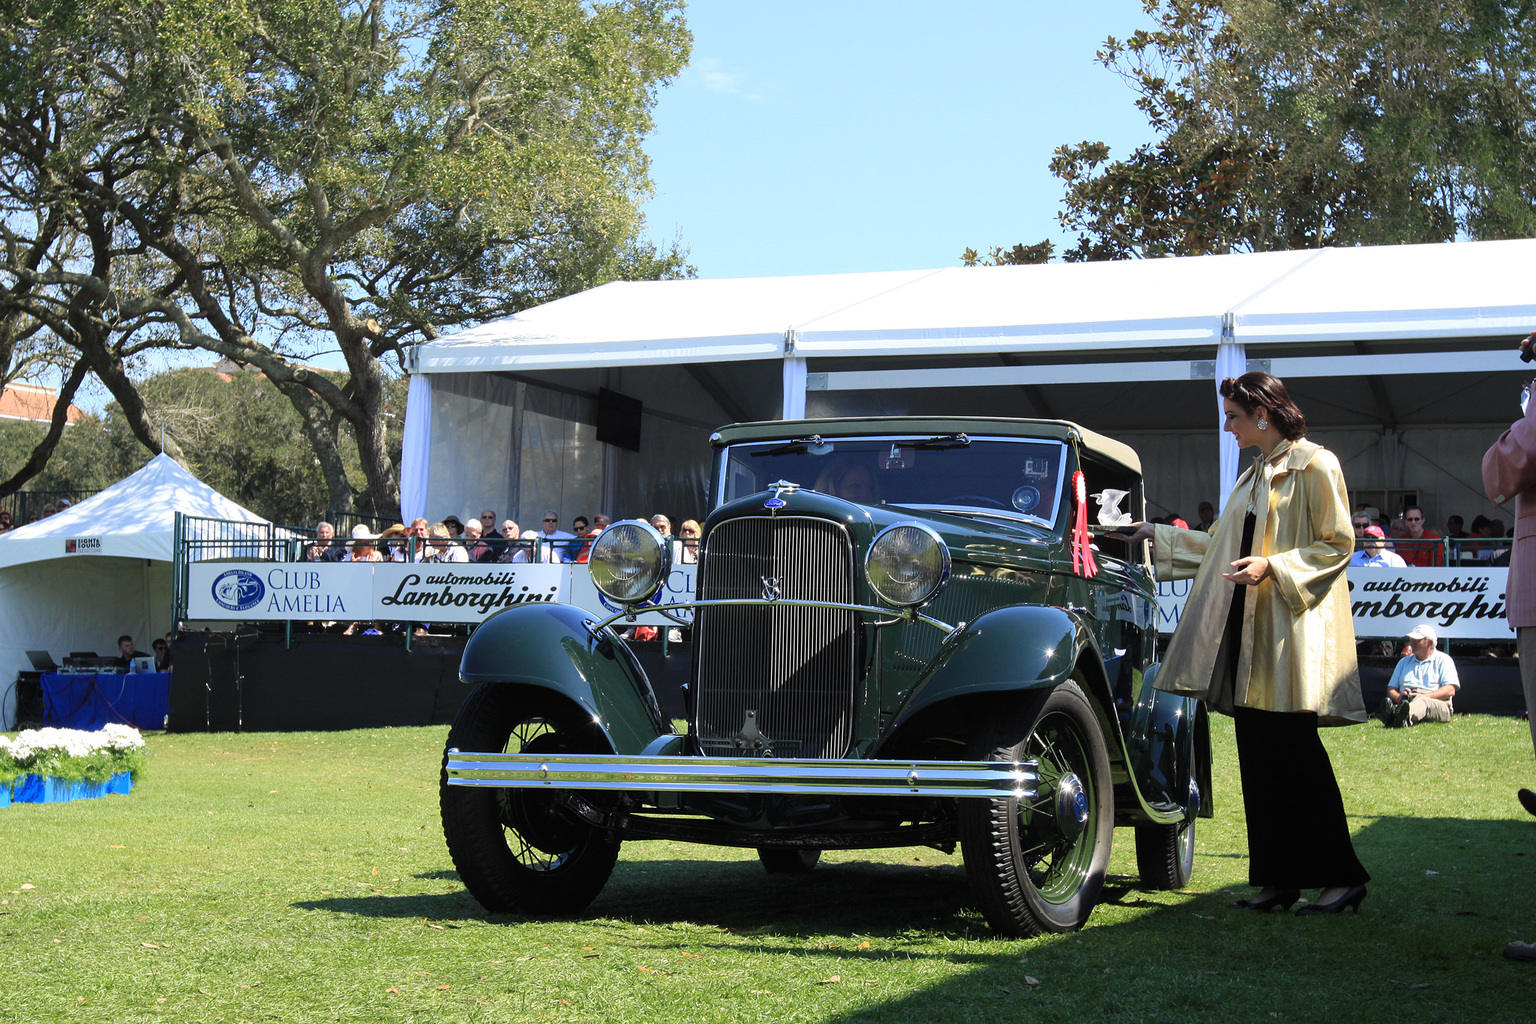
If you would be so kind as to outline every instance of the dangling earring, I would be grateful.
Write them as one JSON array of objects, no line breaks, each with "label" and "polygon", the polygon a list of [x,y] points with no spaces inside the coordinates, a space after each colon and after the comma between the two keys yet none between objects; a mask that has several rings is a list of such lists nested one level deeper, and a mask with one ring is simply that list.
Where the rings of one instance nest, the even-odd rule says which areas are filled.
[{"label": "dangling earring", "polygon": [[1268,426],[1268,420],[1262,417],[1258,420],[1256,425],[1259,430],[1267,430]]}]

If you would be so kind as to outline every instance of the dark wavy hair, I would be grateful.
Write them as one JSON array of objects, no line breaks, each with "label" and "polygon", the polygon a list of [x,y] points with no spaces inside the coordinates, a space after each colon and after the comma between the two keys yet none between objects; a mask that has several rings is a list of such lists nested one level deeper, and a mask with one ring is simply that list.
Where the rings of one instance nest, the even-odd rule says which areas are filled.
[{"label": "dark wavy hair", "polygon": [[1269,422],[1285,439],[1294,441],[1304,436],[1306,429],[1305,417],[1290,397],[1282,381],[1265,372],[1253,371],[1236,378],[1225,378],[1220,385],[1219,393],[1222,397],[1230,399],[1251,416],[1259,406],[1267,409]]}]

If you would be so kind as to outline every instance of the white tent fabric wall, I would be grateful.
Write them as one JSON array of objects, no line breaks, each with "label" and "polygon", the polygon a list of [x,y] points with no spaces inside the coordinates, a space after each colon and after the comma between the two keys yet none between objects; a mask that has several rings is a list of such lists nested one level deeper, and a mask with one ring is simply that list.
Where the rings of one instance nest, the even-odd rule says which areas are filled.
[{"label": "white tent fabric wall", "polygon": [[[455,378],[513,374],[529,384],[551,383],[590,396],[607,386],[687,420],[712,423],[771,418],[804,408],[811,414],[966,413],[1060,417],[1120,437],[1166,431],[1202,436],[1205,450],[1170,467],[1147,460],[1149,493],[1167,486],[1185,516],[1192,515],[1179,476],[1220,461],[1210,449],[1213,360],[1224,337],[1285,380],[1316,430],[1491,429],[1510,415],[1475,396],[1521,376],[1512,341],[1536,324],[1528,271],[1536,264],[1536,238],[1503,241],[1188,257],[1155,260],[754,279],[615,283],[420,346],[418,370],[432,379],[434,401],[466,390]],[[1213,465],[1211,480],[1201,482],[1196,500],[1225,498]],[[646,385],[623,388],[608,378],[650,371]],[[708,453],[703,448],[681,453],[696,475]],[[437,495],[439,437],[433,433],[433,491]],[[518,487],[515,471],[481,485]],[[615,501],[612,471],[605,471],[605,498]],[[1387,490],[1418,483],[1383,478]],[[771,366],[771,379],[745,369]],[[779,401],[761,401],[771,387]]]},{"label": "white tent fabric wall", "polygon": [[48,560],[0,568],[0,607],[7,611],[0,619],[0,731],[16,727],[16,696],[14,684],[18,672],[31,669],[26,650],[47,650],[57,662],[73,651],[94,651],[103,656],[115,656],[117,636],[131,634],[140,650],[149,651],[152,640],[168,631],[171,625],[172,566],[169,562],[107,556]]},{"label": "white tent fabric wall", "polygon": [[1226,500],[1240,472],[1240,451],[1234,436],[1224,430],[1224,406],[1220,391],[1221,384],[1225,379],[1239,377],[1247,372],[1247,358],[1244,346],[1225,336],[1217,349],[1216,364],[1214,374],[1215,392],[1214,399],[1216,408],[1218,429],[1219,478],[1216,497],[1213,502],[1219,513],[1224,509]]},{"label": "white tent fabric wall", "polygon": [[425,516],[435,521],[452,512],[462,519],[489,507],[502,520],[513,518],[523,529],[538,528],[542,511],[556,509],[566,530],[575,514],[621,518],[647,516],[659,511],[674,517],[699,517],[705,510],[708,470],[703,461],[710,429],[727,418],[719,409],[700,408],[694,418],[667,413],[665,400],[648,403],[643,413],[639,453],[625,452],[597,441],[595,399],[494,374],[431,374],[433,389],[431,447]]},{"label": "white tent fabric wall", "polygon": [[430,452],[432,408],[431,402],[432,392],[430,381],[423,375],[413,374],[409,382],[405,435],[401,465],[401,511],[404,522],[408,523],[416,518],[425,516],[429,490],[429,471],[428,456]]}]

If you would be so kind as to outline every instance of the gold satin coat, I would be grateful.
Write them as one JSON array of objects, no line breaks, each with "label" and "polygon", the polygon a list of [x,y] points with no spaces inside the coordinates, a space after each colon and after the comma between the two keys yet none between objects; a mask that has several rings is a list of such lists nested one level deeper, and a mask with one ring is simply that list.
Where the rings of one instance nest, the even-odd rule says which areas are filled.
[{"label": "gold satin coat", "polygon": [[1354,544],[1344,478],[1337,457],[1320,446],[1304,439],[1278,445],[1267,459],[1258,456],[1238,480],[1210,534],[1158,524],[1154,536],[1157,579],[1194,579],[1188,599],[1155,682],[1157,689],[1207,699],[1236,584],[1222,578],[1239,556],[1245,512],[1252,509],[1256,517],[1252,554],[1269,558],[1270,575],[1251,589],[1245,601],[1240,656],[1232,690],[1236,705],[1277,712],[1316,712],[1321,725],[1340,725],[1366,721],[1356,656],[1351,606],[1345,572]]}]

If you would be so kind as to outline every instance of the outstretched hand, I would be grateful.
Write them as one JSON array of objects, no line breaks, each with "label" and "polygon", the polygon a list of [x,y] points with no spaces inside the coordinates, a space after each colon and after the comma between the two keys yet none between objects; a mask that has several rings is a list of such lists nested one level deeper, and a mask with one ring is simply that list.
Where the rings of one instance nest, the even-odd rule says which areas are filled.
[{"label": "outstretched hand", "polygon": [[1152,538],[1155,532],[1155,524],[1148,522],[1141,522],[1132,524],[1134,532],[1126,535],[1129,542],[1148,540]]},{"label": "outstretched hand", "polygon": [[1270,575],[1270,568],[1268,559],[1261,556],[1247,556],[1231,562],[1232,572],[1223,574],[1224,578],[1238,585],[1255,585]]}]

